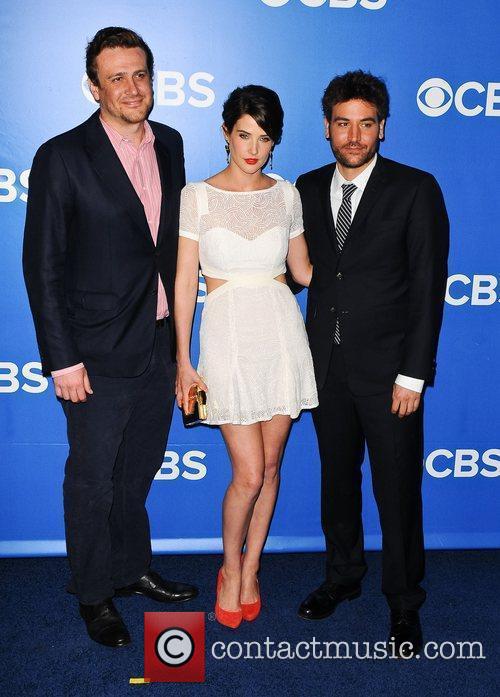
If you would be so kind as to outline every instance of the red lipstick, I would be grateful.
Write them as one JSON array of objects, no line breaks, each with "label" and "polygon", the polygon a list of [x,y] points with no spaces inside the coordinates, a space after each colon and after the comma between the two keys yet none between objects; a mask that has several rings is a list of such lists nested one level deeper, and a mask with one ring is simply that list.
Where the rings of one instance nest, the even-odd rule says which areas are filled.
[{"label": "red lipstick", "polygon": [[258,159],[256,158],[245,158],[245,162],[250,165],[253,165],[257,163],[258,161]]}]

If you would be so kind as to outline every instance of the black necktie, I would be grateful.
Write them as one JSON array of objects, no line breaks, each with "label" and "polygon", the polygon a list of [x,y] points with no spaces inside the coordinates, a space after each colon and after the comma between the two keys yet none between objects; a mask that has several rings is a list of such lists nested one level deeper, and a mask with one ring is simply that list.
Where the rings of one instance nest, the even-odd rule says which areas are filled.
[{"label": "black necktie", "polygon": [[342,197],[342,202],[337,215],[336,228],[336,235],[339,251],[342,251],[346,239],[351,225],[352,217],[352,213],[351,198],[354,192],[358,188],[353,184],[343,184],[342,187],[343,192]]},{"label": "black necktie", "polygon": [[[337,215],[336,228],[336,238],[339,251],[341,252],[345,243],[351,225],[352,217],[352,213],[351,198],[357,187],[353,184],[342,184],[342,202]],[[340,344],[340,329],[338,316],[337,316],[335,328],[334,341],[335,344]]]}]

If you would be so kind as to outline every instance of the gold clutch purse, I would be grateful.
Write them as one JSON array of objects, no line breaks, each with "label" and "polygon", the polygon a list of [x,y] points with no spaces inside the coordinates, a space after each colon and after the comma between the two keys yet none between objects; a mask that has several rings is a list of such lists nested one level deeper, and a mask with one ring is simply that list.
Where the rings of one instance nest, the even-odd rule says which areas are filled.
[{"label": "gold clutch purse", "polygon": [[188,407],[187,411],[183,410],[183,420],[184,426],[189,427],[207,419],[206,392],[200,388],[197,384],[193,384],[190,388],[188,398]]}]

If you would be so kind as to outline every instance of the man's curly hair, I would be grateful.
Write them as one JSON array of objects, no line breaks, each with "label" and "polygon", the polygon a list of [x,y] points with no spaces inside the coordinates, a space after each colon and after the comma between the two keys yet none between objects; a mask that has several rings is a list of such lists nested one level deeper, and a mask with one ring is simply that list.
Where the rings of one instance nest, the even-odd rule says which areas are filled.
[{"label": "man's curly hair", "polygon": [[379,121],[386,119],[389,115],[389,104],[390,100],[387,88],[385,82],[381,79],[361,70],[356,70],[334,77],[326,88],[322,100],[323,113],[326,119],[330,122],[332,114],[332,109],[334,105],[355,99],[362,100],[374,105],[376,108]]}]

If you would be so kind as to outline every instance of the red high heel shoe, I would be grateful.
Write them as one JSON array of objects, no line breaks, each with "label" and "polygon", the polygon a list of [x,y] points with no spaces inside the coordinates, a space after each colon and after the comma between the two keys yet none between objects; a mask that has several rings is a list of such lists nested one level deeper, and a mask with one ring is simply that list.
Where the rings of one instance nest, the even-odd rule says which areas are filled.
[{"label": "red high heel shoe", "polygon": [[242,618],[242,609],[235,611],[226,610],[220,607],[218,598],[223,579],[222,574],[222,568],[218,571],[216,593],[215,616],[218,622],[223,625],[235,629],[241,624]]},{"label": "red high heel shoe", "polygon": [[[242,618],[247,621],[252,621],[256,619],[260,613],[261,609],[261,605],[260,588],[258,594],[258,599],[251,603],[241,603]],[[242,553],[241,560],[243,564],[243,555]],[[256,583],[259,585],[258,578]]]}]

